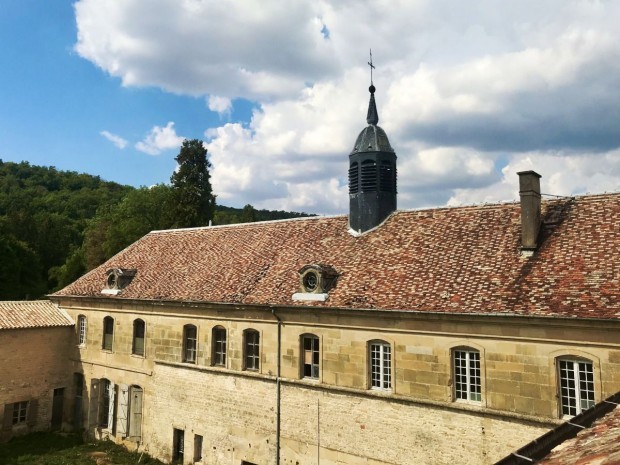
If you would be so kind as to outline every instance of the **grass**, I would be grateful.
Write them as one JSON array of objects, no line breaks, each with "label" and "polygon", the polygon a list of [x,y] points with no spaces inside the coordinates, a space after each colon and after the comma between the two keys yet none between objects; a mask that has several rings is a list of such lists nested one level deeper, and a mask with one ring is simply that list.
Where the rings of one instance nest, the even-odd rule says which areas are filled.
[{"label": "grass", "polygon": [[80,434],[34,433],[25,436],[14,438],[8,442],[0,445],[0,465],[96,465],[96,458],[106,457],[108,465],[163,465],[163,463],[144,454],[129,451],[125,448],[110,441],[84,442]]}]

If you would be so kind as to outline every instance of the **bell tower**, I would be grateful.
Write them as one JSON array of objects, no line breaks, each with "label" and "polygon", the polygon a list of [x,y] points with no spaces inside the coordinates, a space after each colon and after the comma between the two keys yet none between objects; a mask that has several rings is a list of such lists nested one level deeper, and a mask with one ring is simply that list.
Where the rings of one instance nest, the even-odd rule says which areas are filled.
[{"label": "bell tower", "polygon": [[362,233],[379,225],[391,213],[396,210],[396,154],[391,146],[384,130],[378,126],[379,119],[374,94],[376,89],[372,81],[372,53],[369,64],[371,68],[371,84],[369,88],[370,98],[367,116],[367,122],[368,126],[361,131],[349,156],[349,197],[350,201],[349,222],[349,227],[355,231]]}]

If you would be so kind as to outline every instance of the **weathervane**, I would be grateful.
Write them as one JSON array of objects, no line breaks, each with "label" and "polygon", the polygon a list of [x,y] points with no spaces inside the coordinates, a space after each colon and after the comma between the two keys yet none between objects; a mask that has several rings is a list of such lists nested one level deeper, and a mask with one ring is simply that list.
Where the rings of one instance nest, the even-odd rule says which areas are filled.
[{"label": "weathervane", "polygon": [[370,48],[370,60],[368,63],[369,67],[370,65],[371,79],[371,85],[373,85],[373,74],[372,70],[376,68],[375,67],[373,64],[372,59],[372,51]]}]

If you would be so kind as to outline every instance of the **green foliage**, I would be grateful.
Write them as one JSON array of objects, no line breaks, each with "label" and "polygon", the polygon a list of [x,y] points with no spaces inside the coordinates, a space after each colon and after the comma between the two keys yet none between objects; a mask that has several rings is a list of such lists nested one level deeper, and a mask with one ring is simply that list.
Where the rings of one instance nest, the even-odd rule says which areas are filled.
[{"label": "green foliage", "polygon": [[97,458],[107,458],[112,463],[119,465],[163,465],[163,463],[145,454],[130,451],[110,441],[99,441],[92,443],[84,443],[80,434],[51,433],[33,433],[28,435],[14,438],[6,444],[0,444],[0,465],[94,465]]},{"label": "green foliage", "polygon": [[211,165],[207,158],[207,151],[200,139],[183,140],[180,152],[175,159],[178,163],[178,167],[171,177],[171,182],[173,187],[175,208],[174,209],[174,227],[189,227],[206,226],[213,217],[215,205],[215,197],[212,191],[209,169]]},{"label": "green foliage", "polygon": [[279,211],[257,210],[249,204],[242,209],[216,206],[210,183],[209,162],[201,140],[184,141],[177,159],[180,168],[172,176],[172,186],[163,184],[139,189],[103,181],[98,177],[20,163],[0,162],[0,300],[34,299],[68,285],[83,274],[99,265],[152,230],[208,225],[210,219],[217,225],[300,217],[307,214]]},{"label": "green foliage", "polygon": [[[70,272],[75,273],[81,272],[75,267],[66,267],[63,274],[61,269],[67,260],[81,245],[83,231],[89,219],[94,217],[99,206],[118,202],[131,188],[114,183],[106,182],[97,177],[71,172],[58,171],[54,168],[31,166],[28,162],[16,163],[0,161],[0,299],[38,298],[58,286],[61,278],[66,282],[70,277],[62,278]],[[79,275],[72,274],[73,279]]]}]

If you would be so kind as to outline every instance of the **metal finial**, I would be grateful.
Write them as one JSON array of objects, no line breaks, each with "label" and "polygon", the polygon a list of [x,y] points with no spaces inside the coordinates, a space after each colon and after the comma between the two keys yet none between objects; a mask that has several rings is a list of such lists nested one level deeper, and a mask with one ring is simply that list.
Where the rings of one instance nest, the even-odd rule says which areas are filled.
[{"label": "metal finial", "polygon": [[373,69],[375,69],[375,66],[373,65],[372,58],[372,51],[370,48],[370,61],[368,62],[369,68],[370,66],[371,82],[371,86],[373,86]]}]

